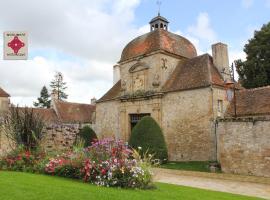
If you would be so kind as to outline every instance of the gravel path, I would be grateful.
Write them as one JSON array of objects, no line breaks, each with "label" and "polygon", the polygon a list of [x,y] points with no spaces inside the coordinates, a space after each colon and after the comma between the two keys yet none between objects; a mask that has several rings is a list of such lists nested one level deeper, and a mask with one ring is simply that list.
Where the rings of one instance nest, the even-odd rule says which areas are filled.
[{"label": "gravel path", "polygon": [[231,193],[244,195],[249,196],[260,197],[266,199],[270,199],[270,179],[266,178],[251,177],[247,176],[243,176],[220,174],[221,175],[208,173],[198,172],[190,172],[177,170],[161,169],[154,169],[154,175],[155,173],[154,179],[156,182],[160,182],[180,185],[211,190]]}]

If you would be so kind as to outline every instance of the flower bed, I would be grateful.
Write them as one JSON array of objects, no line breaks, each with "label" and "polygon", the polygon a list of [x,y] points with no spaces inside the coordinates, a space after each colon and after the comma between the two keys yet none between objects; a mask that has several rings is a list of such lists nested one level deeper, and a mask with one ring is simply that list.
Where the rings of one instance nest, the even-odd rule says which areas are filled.
[{"label": "flower bed", "polygon": [[[26,170],[28,171],[45,173],[50,175],[59,176],[83,180],[83,181],[101,186],[112,187],[135,188],[143,189],[153,187],[152,180],[152,175],[150,169],[150,158],[141,159],[138,152],[130,149],[120,140],[105,139],[103,140],[94,142],[90,147],[75,150],[57,155],[50,158],[47,156],[33,156],[27,152],[21,153],[17,153],[13,152],[13,158],[10,154],[0,162],[0,168],[4,169],[24,171],[23,169],[28,168],[32,170]],[[20,164],[21,159],[19,159],[15,156],[22,156],[23,164]]]}]

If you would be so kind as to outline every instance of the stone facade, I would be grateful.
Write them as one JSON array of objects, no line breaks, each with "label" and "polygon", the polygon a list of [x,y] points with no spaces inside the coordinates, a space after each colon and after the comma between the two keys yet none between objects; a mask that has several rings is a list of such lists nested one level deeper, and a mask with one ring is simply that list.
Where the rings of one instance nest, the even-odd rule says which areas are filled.
[{"label": "stone facade", "polygon": [[7,111],[9,106],[9,98],[7,97],[0,97],[0,113],[3,113]]},{"label": "stone facade", "polygon": [[128,94],[136,92],[137,90],[150,91],[160,91],[162,87],[168,79],[177,65],[180,59],[176,57],[170,56],[163,52],[159,52],[161,53],[156,53],[143,58],[137,59],[127,62],[122,63],[120,67],[120,72],[122,91],[123,94]]},{"label": "stone facade", "polygon": [[222,167],[222,171],[228,173],[234,173],[248,175],[252,175],[270,177],[270,134],[270,119],[258,118],[252,118],[246,118],[226,120],[219,121],[217,130],[218,140],[218,158],[220,162]]},{"label": "stone facade", "polygon": [[213,126],[212,93],[209,87],[195,90],[171,93],[164,96],[162,107],[162,127],[166,140],[168,148],[170,160],[182,160],[186,161],[195,160],[215,160],[215,150],[214,146],[215,144]]}]

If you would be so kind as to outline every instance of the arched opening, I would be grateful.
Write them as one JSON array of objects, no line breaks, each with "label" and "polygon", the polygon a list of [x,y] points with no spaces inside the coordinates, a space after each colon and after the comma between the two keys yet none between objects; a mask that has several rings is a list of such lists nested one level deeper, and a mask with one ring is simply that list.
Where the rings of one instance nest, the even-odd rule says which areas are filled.
[{"label": "arched opening", "polygon": [[158,28],[158,24],[155,24],[155,28],[157,29]]},{"label": "arched opening", "polygon": [[160,26],[161,29],[163,29],[163,23],[161,23]]}]

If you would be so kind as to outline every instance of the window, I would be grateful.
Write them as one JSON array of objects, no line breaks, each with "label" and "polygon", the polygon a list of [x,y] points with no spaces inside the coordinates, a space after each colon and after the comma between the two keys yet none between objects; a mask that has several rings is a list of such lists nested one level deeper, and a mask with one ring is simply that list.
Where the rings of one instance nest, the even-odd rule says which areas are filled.
[{"label": "window", "polygon": [[134,127],[141,119],[142,118],[145,116],[150,116],[150,113],[144,113],[140,114],[130,114],[130,119],[131,131]]},{"label": "window", "polygon": [[222,100],[218,100],[217,111],[218,109],[218,115],[223,114],[223,101]]}]

